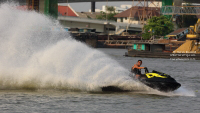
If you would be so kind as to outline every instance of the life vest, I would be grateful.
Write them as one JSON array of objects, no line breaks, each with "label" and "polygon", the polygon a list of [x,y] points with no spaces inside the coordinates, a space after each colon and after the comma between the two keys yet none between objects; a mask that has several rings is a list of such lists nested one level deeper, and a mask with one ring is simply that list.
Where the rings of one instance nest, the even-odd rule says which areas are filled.
[{"label": "life vest", "polygon": [[131,67],[131,72],[137,74],[141,74],[141,69],[135,69],[137,68],[132,69]]}]

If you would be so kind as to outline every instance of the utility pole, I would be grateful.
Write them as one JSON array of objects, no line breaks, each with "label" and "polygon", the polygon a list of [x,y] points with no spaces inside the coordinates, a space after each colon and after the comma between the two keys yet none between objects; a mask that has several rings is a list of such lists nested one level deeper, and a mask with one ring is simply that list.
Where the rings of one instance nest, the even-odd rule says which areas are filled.
[{"label": "utility pole", "polygon": [[129,27],[131,16],[132,18],[132,12],[134,5],[134,0],[133,0],[131,9],[129,17],[129,21],[126,28],[126,33],[127,35],[127,31]]}]

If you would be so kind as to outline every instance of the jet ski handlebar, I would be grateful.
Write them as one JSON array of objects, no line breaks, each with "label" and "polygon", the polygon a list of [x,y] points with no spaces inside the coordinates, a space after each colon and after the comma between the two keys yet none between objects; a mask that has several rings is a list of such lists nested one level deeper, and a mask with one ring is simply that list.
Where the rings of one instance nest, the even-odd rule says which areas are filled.
[{"label": "jet ski handlebar", "polygon": [[147,67],[143,68],[145,69],[145,73],[149,73],[149,71]]}]

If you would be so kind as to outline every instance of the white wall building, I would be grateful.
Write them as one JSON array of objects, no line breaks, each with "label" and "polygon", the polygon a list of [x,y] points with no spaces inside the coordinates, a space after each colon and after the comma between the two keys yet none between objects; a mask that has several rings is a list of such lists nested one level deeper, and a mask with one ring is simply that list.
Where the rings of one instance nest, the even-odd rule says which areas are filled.
[{"label": "white wall building", "polygon": [[[121,5],[120,7],[114,6],[115,10],[116,13],[120,13],[132,7],[132,5]],[[103,4],[102,9],[95,9],[95,12],[102,12],[100,11],[105,12],[106,12],[106,5],[104,5]],[[88,11],[91,12],[91,9]]]},{"label": "white wall building", "polygon": [[[124,4],[123,3],[120,7],[114,6],[115,10],[116,13],[120,13],[132,7],[132,5]],[[152,2],[154,3],[148,2],[148,7],[162,7],[162,2]],[[100,11],[106,12],[106,5],[104,5],[103,4],[102,9],[95,9],[95,12],[102,12]],[[134,5],[141,6],[143,5],[139,4],[138,3],[138,2],[135,2]],[[91,12],[91,9],[88,11]],[[144,4],[143,2],[142,4]]]},{"label": "white wall building", "polygon": [[[143,24],[143,21],[141,21],[139,16],[138,15],[138,14],[142,15],[143,14],[139,14],[142,12],[139,13],[137,10],[138,8],[142,10],[141,7],[142,6],[145,4],[142,2],[141,3],[143,4],[138,4],[138,2],[135,2],[134,5],[138,5],[133,7],[134,8],[131,12],[131,9],[132,5],[121,5],[122,8],[127,8],[127,9],[116,15],[114,16],[117,18],[117,22],[125,23],[136,24]],[[149,2],[147,3],[146,1],[146,6],[148,3],[148,6],[150,10],[147,12],[145,13],[150,14],[147,16],[159,16],[160,9],[162,6],[162,2]],[[129,21],[130,12],[131,13],[132,11],[132,16],[133,16],[135,17],[131,17]],[[154,11],[153,11],[151,15],[151,11],[150,11],[153,7]],[[144,22],[145,24],[146,22],[146,18]]]}]

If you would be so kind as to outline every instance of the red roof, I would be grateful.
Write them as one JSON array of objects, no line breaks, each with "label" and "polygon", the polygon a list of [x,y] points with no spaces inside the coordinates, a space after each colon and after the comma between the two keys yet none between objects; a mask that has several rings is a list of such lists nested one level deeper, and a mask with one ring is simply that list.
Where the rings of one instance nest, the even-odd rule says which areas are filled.
[{"label": "red roof", "polygon": [[[145,7],[135,6],[131,8],[116,15],[113,17],[129,17],[130,16],[130,12],[131,14],[132,12],[131,17],[139,17],[141,14],[142,16],[144,12],[145,14],[144,15],[151,16],[149,15],[156,16],[160,16],[160,8],[149,7]],[[144,11],[145,9],[145,12]]]},{"label": "red roof", "polygon": [[58,12],[63,16],[72,16],[77,17],[78,16],[76,12],[69,6],[58,6]]}]

